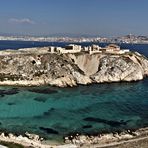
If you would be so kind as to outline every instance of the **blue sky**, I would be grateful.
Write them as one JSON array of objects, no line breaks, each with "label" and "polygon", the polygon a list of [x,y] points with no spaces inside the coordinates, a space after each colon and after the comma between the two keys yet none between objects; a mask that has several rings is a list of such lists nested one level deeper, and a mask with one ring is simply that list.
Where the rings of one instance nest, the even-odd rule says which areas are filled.
[{"label": "blue sky", "polygon": [[130,33],[140,35],[148,35],[148,0],[0,0],[0,33],[24,34],[35,35],[41,35],[64,34],[72,34],[80,36],[84,34],[103,36],[118,36],[125,35]]}]

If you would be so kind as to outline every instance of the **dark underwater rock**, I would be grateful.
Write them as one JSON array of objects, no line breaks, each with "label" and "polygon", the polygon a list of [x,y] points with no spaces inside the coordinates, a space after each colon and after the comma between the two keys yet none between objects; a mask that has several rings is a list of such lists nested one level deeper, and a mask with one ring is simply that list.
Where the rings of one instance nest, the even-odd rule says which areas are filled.
[{"label": "dark underwater rock", "polygon": [[10,103],[6,103],[11,106],[12,105],[16,105],[16,103],[14,102],[8,102]]},{"label": "dark underwater rock", "polygon": [[49,116],[50,115],[50,111],[47,111],[42,114],[45,116]]},{"label": "dark underwater rock", "polygon": [[47,88],[43,89],[33,88],[34,89],[29,89],[28,91],[37,93],[46,94],[53,94],[58,92],[58,91],[51,89]]},{"label": "dark underwater rock", "polygon": [[13,95],[19,93],[19,90],[16,88],[11,88],[13,89],[4,90],[0,90],[0,96],[3,97],[6,95]]},{"label": "dark underwater rock", "polygon": [[94,122],[106,124],[113,127],[117,127],[122,125],[126,125],[128,123],[124,121],[123,120],[119,121],[105,120],[105,119],[90,117],[85,118],[83,120],[85,121]]},{"label": "dark underwater rock", "polygon": [[51,112],[55,110],[55,108],[50,108],[50,109],[42,114],[45,116],[49,116],[51,113]]},{"label": "dark underwater rock", "polygon": [[42,103],[46,102],[47,98],[41,97],[37,97],[35,98],[34,99],[34,100],[40,102],[44,102]]},{"label": "dark underwater rock", "polygon": [[85,129],[92,128],[92,125],[85,125],[81,128]]},{"label": "dark underwater rock", "polygon": [[51,128],[39,127],[40,130],[44,131],[48,134],[57,134],[55,135],[59,134],[59,132]]}]

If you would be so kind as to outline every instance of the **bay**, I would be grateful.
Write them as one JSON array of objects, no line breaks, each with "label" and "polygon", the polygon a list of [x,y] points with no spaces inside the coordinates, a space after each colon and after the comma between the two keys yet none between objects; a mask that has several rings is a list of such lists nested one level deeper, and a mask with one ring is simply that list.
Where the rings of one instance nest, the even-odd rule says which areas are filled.
[{"label": "bay", "polygon": [[[129,83],[124,82],[120,83],[102,84],[97,84],[85,86],[80,86],[72,88],[41,87],[31,87],[27,88],[17,87],[0,87],[0,131],[11,132],[18,134],[23,134],[27,131],[31,133],[35,133],[49,140],[54,140],[62,142],[64,136],[71,134],[77,133],[86,134],[94,134],[98,133],[107,132],[121,131],[127,129],[135,129],[148,126],[148,78],[143,79],[145,80]],[[63,46],[69,43],[44,43],[20,42],[6,41],[4,42],[0,41],[0,49],[6,49],[10,48],[15,49],[28,47],[45,46],[54,45]],[[137,45],[127,44],[121,44],[121,48],[127,48],[138,51],[144,55],[148,56],[148,45],[136,44]],[[93,43],[83,43],[83,46],[90,45]],[[107,44],[102,44],[99,46],[104,46]]]}]

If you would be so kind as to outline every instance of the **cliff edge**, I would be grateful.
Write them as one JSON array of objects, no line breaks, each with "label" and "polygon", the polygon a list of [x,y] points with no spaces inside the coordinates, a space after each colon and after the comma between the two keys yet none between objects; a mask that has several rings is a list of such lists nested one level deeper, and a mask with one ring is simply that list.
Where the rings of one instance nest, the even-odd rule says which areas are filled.
[{"label": "cliff edge", "polygon": [[122,54],[100,53],[91,54],[81,52],[77,53],[57,54],[48,52],[47,48],[29,48],[31,49],[16,50],[18,51],[12,50],[0,51],[0,85],[9,85],[30,86],[49,85],[62,87],[71,86],[75,86],[79,84],[84,84],[109,82],[132,81],[142,80],[144,77],[148,76],[148,59],[142,55],[136,52],[130,52]]}]

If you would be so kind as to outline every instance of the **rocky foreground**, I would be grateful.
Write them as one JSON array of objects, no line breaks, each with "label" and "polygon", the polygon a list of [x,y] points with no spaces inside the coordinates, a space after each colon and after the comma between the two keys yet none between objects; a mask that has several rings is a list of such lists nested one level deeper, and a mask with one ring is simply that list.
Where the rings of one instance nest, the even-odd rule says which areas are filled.
[{"label": "rocky foreground", "polygon": [[96,53],[91,55],[87,53],[82,52],[73,54],[53,54],[49,52],[47,47],[43,48],[37,48],[21,49],[16,51],[12,50],[0,51],[0,85],[15,85],[30,86],[49,85],[56,86],[60,87],[75,86],[79,84],[83,84],[84,85],[94,83],[112,82],[129,81],[134,81],[141,80],[148,75],[148,59],[142,55],[136,52],[130,52],[122,54],[101,53]]},{"label": "rocky foreground", "polygon": [[[100,53],[90,54],[82,52],[73,54],[55,54],[49,52],[47,48],[31,48],[27,49],[13,50],[0,51],[0,85],[7,85],[30,86],[51,85],[60,87],[75,86],[79,84],[85,85],[93,83],[113,82],[128,81],[128,82],[141,80],[148,75],[148,59],[142,55],[136,52],[128,52],[123,54],[111,53]],[[0,141],[12,142],[20,144],[26,147],[32,146],[33,147],[39,147],[43,148],[54,147],[65,147],[69,148],[82,147],[114,147],[118,146],[123,148],[126,144],[128,148],[139,144],[140,141],[147,146],[148,142],[148,128],[145,129],[141,129],[134,132],[132,131],[127,131],[120,133],[116,133],[106,134],[94,136],[80,135],[76,135],[71,137],[65,137],[65,141],[66,145],[58,146],[54,146],[42,144],[41,140],[37,135],[32,139],[31,135],[27,135],[25,138],[21,136],[17,137],[11,134],[7,135],[3,134],[0,135]]]},{"label": "rocky foreground", "polygon": [[43,139],[39,137],[40,136],[34,134],[30,134],[27,132],[26,131],[25,136],[19,135],[21,136],[16,136],[10,133],[10,134],[1,133],[0,136],[0,142],[5,142],[8,144],[13,146],[13,144],[18,144],[23,147],[38,148],[134,148],[147,148],[148,144],[148,128],[142,128],[135,131],[128,130],[123,132],[119,133],[99,134],[94,136],[86,135],[78,135],[80,134],[72,135],[68,136],[70,137],[65,137],[65,144],[61,145],[57,144],[58,145],[52,145],[49,143],[45,143],[42,141]]},{"label": "rocky foreground", "polygon": [[72,144],[77,146],[77,148],[134,148],[147,148],[148,144],[148,128],[142,128],[135,131],[128,130],[120,133],[115,132],[117,133],[103,134],[99,134],[95,136],[81,135],[74,135],[67,137],[65,137],[65,142],[69,144],[71,143]]}]

